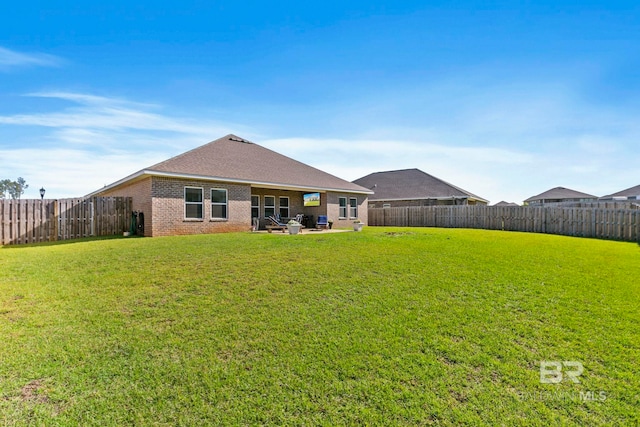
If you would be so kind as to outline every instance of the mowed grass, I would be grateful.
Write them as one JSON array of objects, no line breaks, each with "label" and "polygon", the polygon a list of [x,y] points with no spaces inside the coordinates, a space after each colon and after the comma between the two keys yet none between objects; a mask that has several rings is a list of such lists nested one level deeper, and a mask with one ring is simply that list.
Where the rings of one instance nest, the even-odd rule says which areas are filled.
[{"label": "mowed grass", "polygon": [[[4,425],[557,425],[638,424],[640,401],[640,279],[640,247],[635,244],[532,234],[468,230],[369,227],[362,232],[292,236],[242,233],[145,239],[116,239],[0,248],[0,417]],[[585,366],[578,385],[567,378],[560,384],[540,383],[540,361],[577,361]]]}]

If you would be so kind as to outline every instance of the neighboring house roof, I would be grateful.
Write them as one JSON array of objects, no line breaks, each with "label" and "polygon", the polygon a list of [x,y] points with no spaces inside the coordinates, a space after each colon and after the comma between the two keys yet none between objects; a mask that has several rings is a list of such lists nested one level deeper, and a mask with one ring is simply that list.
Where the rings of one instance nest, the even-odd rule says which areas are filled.
[{"label": "neighboring house roof", "polygon": [[372,201],[389,200],[441,199],[447,199],[460,198],[473,199],[487,203],[487,200],[424,172],[418,169],[410,169],[381,172],[376,172],[353,181],[354,183],[374,191],[375,194],[368,199]]},{"label": "neighboring house roof", "polygon": [[524,201],[526,202],[548,200],[578,199],[597,199],[597,196],[577,191],[563,187],[556,187],[551,189],[537,195],[529,198]]},{"label": "neighboring house roof", "polygon": [[512,202],[501,201],[492,206],[507,207],[517,207],[521,206],[517,204]]},{"label": "neighboring house roof", "polygon": [[241,183],[246,183],[259,187],[307,191],[340,191],[367,194],[373,194],[367,189],[347,181],[234,135],[230,134],[221,138],[141,170],[125,178],[97,191],[93,194],[136,180],[149,176],[158,176]]},{"label": "neighboring house roof", "polygon": [[611,199],[615,197],[632,197],[636,196],[636,197],[640,196],[640,185],[636,185],[638,186],[631,187],[627,189],[608,195],[602,197],[601,199]]}]

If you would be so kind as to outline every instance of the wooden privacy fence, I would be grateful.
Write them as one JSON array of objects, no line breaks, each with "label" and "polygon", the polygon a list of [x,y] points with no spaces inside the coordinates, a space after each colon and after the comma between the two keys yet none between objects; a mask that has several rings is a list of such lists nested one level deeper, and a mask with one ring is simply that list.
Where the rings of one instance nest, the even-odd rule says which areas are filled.
[{"label": "wooden privacy fence", "polygon": [[426,206],[420,207],[371,208],[368,211],[368,224],[374,226],[392,226],[462,228],[531,232],[606,239],[640,242],[640,209],[569,208],[563,207],[509,207],[487,206]]},{"label": "wooden privacy fence", "polygon": [[131,198],[125,197],[95,197],[91,198],[81,198],[52,200],[48,199],[42,200],[33,199],[19,200],[0,200],[0,245],[20,244],[72,239],[83,237],[113,235],[128,231],[131,223]]}]

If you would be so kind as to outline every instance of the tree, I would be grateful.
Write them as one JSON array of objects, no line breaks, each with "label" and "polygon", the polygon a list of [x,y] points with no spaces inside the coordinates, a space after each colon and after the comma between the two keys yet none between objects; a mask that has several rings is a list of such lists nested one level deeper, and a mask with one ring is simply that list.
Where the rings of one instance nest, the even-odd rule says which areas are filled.
[{"label": "tree", "polygon": [[7,194],[8,194],[8,189],[10,185],[11,181],[8,179],[2,179],[4,180],[0,180],[0,199],[5,199]]},{"label": "tree", "polygon": [[6,179],[0,180],[0,199],[4,199],[9,195],[13,199],[20,199],[21,195],[24,194],[25,190],[29,187],[24,178],[18,176],[17,180],[13,181]]}]

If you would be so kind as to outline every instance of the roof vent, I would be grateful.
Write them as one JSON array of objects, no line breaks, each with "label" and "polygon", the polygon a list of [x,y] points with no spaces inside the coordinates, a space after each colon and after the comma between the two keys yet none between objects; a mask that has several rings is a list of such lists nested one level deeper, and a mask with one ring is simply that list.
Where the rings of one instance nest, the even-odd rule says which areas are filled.
[{"label": "roof vent", "polygon": [[241,138],[230,137],[229,139],[232,141],[240,142],[248,144],[251,144],[251,142],[243,139]]}]

